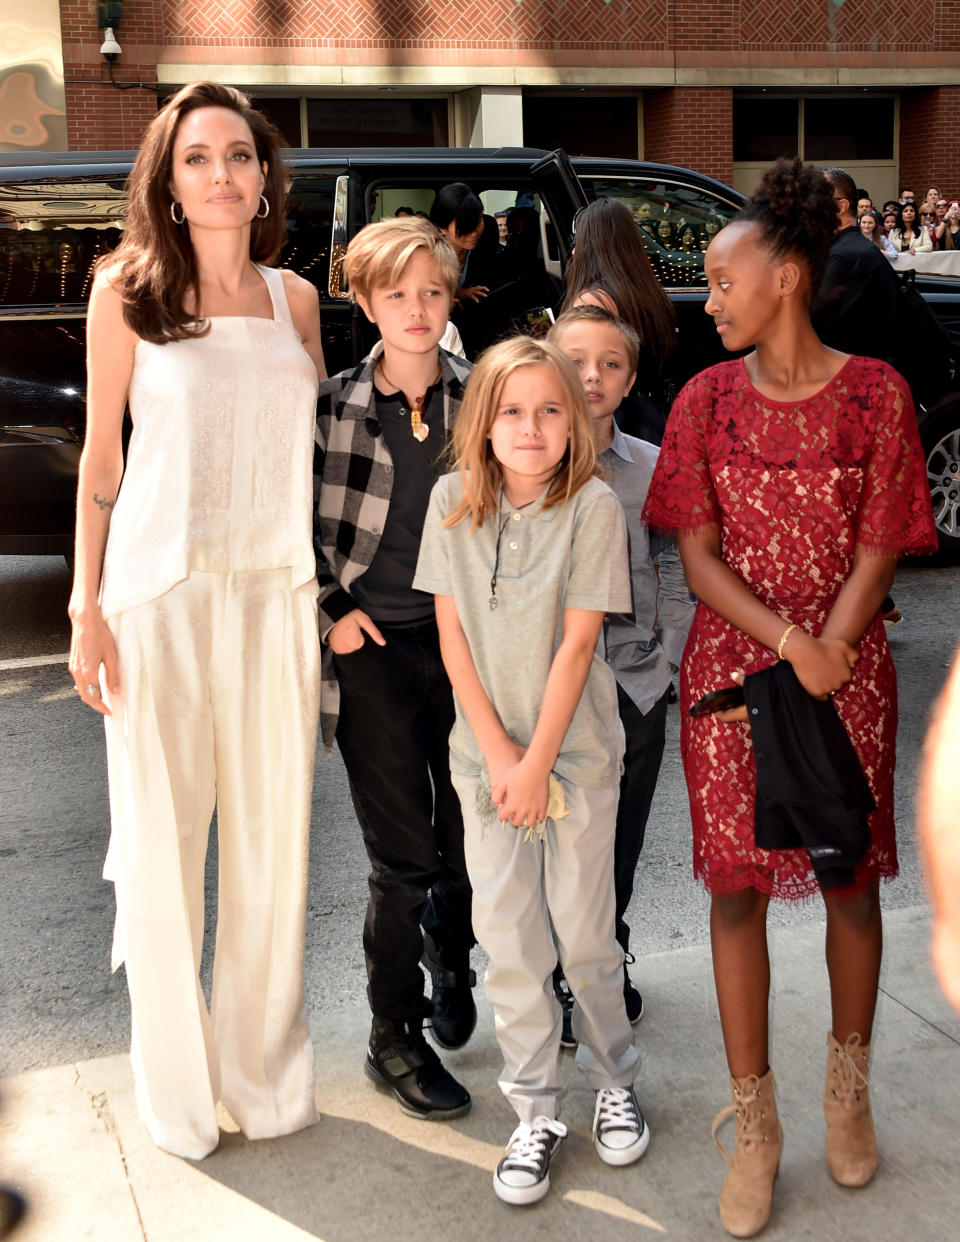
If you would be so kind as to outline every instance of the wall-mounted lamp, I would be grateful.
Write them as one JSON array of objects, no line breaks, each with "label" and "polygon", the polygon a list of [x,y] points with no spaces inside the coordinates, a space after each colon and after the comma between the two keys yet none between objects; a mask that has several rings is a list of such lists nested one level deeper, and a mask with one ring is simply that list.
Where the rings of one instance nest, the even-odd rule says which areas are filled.
[{"label": "wall-mounted lamp", "polygon": [[123,52],[114,31],[124,16],[122,0],[106,0],[106,2],[99,2],[97,6],[97,17],[98,27],[105,32],[103,42],[100,48],[100,54],[107,60],[110,82],[119,89],[128,89],[127,85],[115,82],[113,67],[115,62]]},{"label": "wall-mounted lamp", "polygon": [[100,54],[105,57],[110,64],[122,54],[122,50],[115,36],[113,27],[106,27],[104,40],[100,48]]},{"label": "wall-mounted lamp", "polygon": [[[99,50],[107,63],[110,84],[119,90],[142,89],[158,92],[158,83],[141,81],[122,83],[116,81],[114,75],[114,63],[123,53],[115,32],[123,17],[123,0],[101,0],[97,4],[97,26],[103,33],[103,41]],[[78,83],[102,85],[102,79],[87,83],[82,79],[74,79]]]}]

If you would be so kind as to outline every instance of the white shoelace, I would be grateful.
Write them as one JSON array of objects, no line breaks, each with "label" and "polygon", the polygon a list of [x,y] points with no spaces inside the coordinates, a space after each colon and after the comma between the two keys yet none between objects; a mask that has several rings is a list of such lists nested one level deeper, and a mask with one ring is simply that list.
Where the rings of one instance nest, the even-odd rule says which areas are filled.
[{"label": "white shoelace", "polygon": [[504,1169],[514,1168],[526,1170],[537,1175],[541,1170],[545,1150],[550,1146],[550,1134],[562,1139],[567,1133],[567,1126],[555,1119],[539,1116],[530,1124],[520,1123],[510,1138],[503,1164]]},{"label": "white shoelace", "polygon": [[626,1088],[605,1088],[598,1093],[596,1106],[595,1129],[598,1135],[609,1129],[630,1129],[638,1132],[640,1126],[638,1111],[632,1092]]}]

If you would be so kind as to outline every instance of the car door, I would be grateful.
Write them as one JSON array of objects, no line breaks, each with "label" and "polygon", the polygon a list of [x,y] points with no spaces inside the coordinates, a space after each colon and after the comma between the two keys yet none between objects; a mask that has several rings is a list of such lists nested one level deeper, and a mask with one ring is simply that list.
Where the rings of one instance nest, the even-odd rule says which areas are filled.
[{"label": "car door", "polygon": [[573,246],[573,221],[577,211],[588,204],[587,194],[569,158],[563,150],[558,149],[549,153],[532,165],[530,172],[531,181],[546,210],[541,216],[542,245],[547,271],[558,279],[562,279],[562,274],[572,254]]},{"label": "car door", "polygon": [[316,286],[319,297],[324,358],[328,374],[332,375],[354,363],[356,352],[354,311],[343,282],[341,267],[348,238],[352,202],[350,180],[345,162],[333,166],[306,159],[294,160],[287,211],[287,240],[278,264],[296,272]]}]

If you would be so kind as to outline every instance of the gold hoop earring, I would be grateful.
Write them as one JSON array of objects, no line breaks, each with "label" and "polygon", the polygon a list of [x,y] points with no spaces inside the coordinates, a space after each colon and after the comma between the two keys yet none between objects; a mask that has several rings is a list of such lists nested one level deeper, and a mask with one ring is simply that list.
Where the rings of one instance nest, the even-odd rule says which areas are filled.
[{"label": "gold hoop earring", "polygon": [[262,193],[260,196],[260,207],[255,214],[255,218],[262,219],[266,219],[270,213],[270,206],[266,197]]},{"label": "gold hoop earring", "polygon": [[[185,214],[181,203],[177,202],[176,200],[172,200],[170,206],[170,215],[172,220],[175,225],[182,225],[185,221]],[[176,214],[176,209],[179,205],[180,209],[180,217],[178,218]]]}]

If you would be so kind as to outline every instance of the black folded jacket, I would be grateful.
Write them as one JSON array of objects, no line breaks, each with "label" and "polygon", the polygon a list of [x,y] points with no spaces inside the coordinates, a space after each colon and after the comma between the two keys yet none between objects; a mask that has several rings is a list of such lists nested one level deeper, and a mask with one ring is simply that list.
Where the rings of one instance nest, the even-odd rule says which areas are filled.
[{"label": "black folded jacket", "polygon": [[782,661],[745,678],[744,691],[757,769],[757,792],[755,812],[755,844],[762,849],[806,848],[822,890],[854,883],[854,871],[871,843],[867,815],[877,808],[854,748],[831,700],[817,701],[802,688],[789,662]]}]

